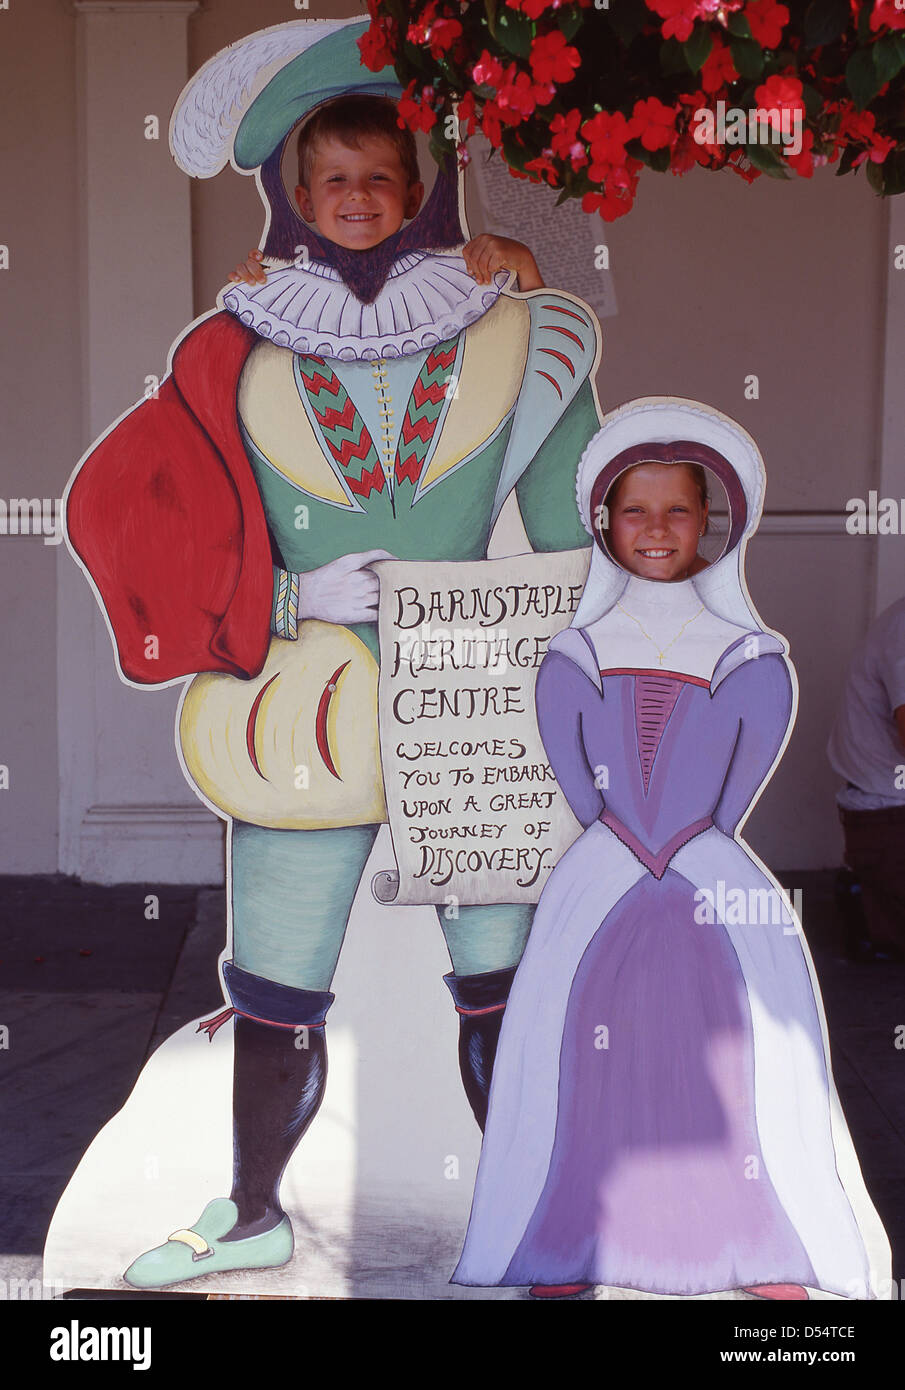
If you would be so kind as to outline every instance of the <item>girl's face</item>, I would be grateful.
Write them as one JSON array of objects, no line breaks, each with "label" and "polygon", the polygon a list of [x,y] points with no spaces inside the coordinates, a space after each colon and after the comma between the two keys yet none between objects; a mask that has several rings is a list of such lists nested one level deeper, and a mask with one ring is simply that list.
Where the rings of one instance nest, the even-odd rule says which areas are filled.
[{"label": "girl's face", "polygon": [[644,463],[627,470],[618,481],[609,501],[609,528],[605,535],[610,554],[624,569],[643,578],[664,581],[679,581],[686,579],[697,557],[697,546],[706,524],[708,504],[702,503],[700,491],[690,470],[682,464]]}]

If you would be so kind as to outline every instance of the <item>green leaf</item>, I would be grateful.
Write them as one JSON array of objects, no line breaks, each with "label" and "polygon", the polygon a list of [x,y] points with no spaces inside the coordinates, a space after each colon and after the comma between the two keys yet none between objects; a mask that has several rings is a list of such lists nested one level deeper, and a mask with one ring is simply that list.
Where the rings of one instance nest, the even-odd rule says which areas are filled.
[{"label": "green leaf", "polygon": [[765,174],[772,177],[786,180],[789,176],[788,170],[781,158],[770,146],[758,145],[745,145],[744,151],[751,164]]},{"label": "green leaf", "polygon": [[582,11],[574,5],[560,10],[558,16],[558,27],[567,40],[571,40],[582,26],[583,20]]},{"label": "green leaf", "polygon": [[859,48],[849,58],[845,71],[846,80],[857,108],[863,110],[877,94],[882,83],[876,68],[871,48]]},{"label": "green leaf", "polygon": [[733,62],[740,75],[750,80],[754,80],[762,76],[764,65],[764,54],[759,44],[754,40],[730,35],[730,48]]},{"label": "green leaf", "polygon": [[847,145],[843,150],[840,156],[839,163],[836,172],[836,176],[840,177],[852,171],[855,159],[859,152],[853,145]]},{"label": "green leaf", "polygon": [[648,153],[648,164],[655,172],[664,172],[669,169],[671,158],[671,150],[666,147]]},{"label": "green leaf", "polygon": [[531,152],[518,142],[517,137],[510,131],[504,131],[502,141],[502,152],[505,163],[523,173],[526,161],[534,157]]},{"label": "green leaf", "polygon": [[611,0],[611,8],[603,12],[609,24],[622,44],[627,47],[641,34],[651,17],[651,13],[644,0]]},{"label": "green leaf", "polygon": [[818,90],[810,84],[803,83],[802,98],[804,102],[806,115],[809,120],[816,121],[823,109],[823,98]]},{"label": "green leaf", "polygon": [[893,79],[905,65],[905,56],[900,53],[899,45],[893,35],[886,35],[873,45],[873,60],[881,85]]},{"label": "green leaf", "polygon": [[709,56],[713,46],[713,37],[708,25],[696,24],[693,29],[691,36],[682,45],[683,52],[689,68],[694,73],[700,71]]},{"label": "green leaf", "polygon": [[654,151],[650,151],[644,147],[640,140],[636,139],[628,142],[626,149],[630,156],[639,160],[647,166],[657,172],[664,172],[669,168],[671,157],[671,152],[669,148],[662,148]]},{"label": "green leaf", "polygon": [[436,139],[433,132],[439,127],[435,126],[431,132],[431,137],[429,143],[430,152],[437,164],[441,165],[445,159],[449,154],[452,147],[442,140],[442,136]]},{"label": "green leaf", "polygon": [[844,34],[850,24],[850,13],[849,0],[812,0],[805,14],[803,36],[805,46],[810,49],[835,42]]},{"label": "green leaf", "polygon": [[859,11],[857,30],[859,40],[863,42],[869,42],[871,37],[870,20],[873,10],[873,4],[863,3]]},{"label": "green leaf", "polygon": [[688,73],[688,65],[681,45],[675,38],[669,38],[662,43],[660,49],[660,63],[663,73],[669,76]]},{"label": "green leaf", "polygon": [[891,152],[881,166],[884,176],[883,189],[885,196],[894,196],[905,192],[905,150],[898,149]]},{"label": "green leaf", "polygon": [[496,23],[498,4],[498,0],[485,0],[485,11],[487,18],[488,28],[491,35],[496,39]]},{"label": "green leaf", "polygon": [[532,41],[532,24],[524,15],[517,11],[506,9],[498,18],[496,28],[496,38],[507,51],[517,57],[528,58]]},{"label": "green leaf", "polygon": [[884,193],[884,175],[883,166],[868,159],[865,162],[867,181],[876,192],[881,195]]},{"label": "green leaf", "polygon": [[744,38],[751,38],[751,31],[749,22],[742,11],[737,11],[732,13],[728,16],[727,25],[729,33]]}]

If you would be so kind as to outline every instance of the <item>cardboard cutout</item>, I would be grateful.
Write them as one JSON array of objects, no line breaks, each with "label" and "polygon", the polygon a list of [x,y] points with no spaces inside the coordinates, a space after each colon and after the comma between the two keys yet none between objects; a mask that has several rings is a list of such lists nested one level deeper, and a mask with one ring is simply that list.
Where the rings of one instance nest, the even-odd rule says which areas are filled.
[{"label": "cardboard cutout", "polygon": [[[67,536],[105,611],[123,680],[141,687],[191,678],[177,718],[182,768],[206,804],[227,821],[229,943],[223,965],[227,1009],[204,1025],[222,1059],[226,1020],[233,1019],[233,1183],[229,1198],[220,1179],[200,1218],[142,1254],[137,1238],[126,1280],[135,1288],[168,1287],[204,1276],[282,1267],[293,1258],[294,1230],[280,1198],[282,1174],[325,1095],[330,990],[353,901],[387,808],[378,747],[376,612],[350,621],[343,582],[387,553],[410,562],[481,562],[504,502],[514,492],[530,541],[538,551],[571,550],[586,543],[573,494],[574,465],[600,421],[593,381],[600,331],[586,305],[557,291],[513,294],[503,272],[488,286],[473,281],[461,256],[462,188],[454,168],[444,169],[419,216],[367,253],[349,252],[306,226],[292,209],[279,174],[285,144],[299,118],[346,91],[398,96],[395,74],[361,70],[355,41],[367,25],[357,21],[299,21],[257,34],[212,59],[187,86],[173,116],[170,146],[184,169],[208,177],[227,162],[254,173],[269,213],[265,249],[279,264],[264,285],[225,290],[222,309],[197,321],[172,348],[171,371],[156,396],[126,414],[87,454],[66,491]],[[532,905],[485,895],[476,879],[470,898],[439,916],[454,970],[446,979],[460,1021],[459,1057],[467,1100],[482,1123],[501,1012],[529,929]],[[212,1142],[192,1159],[183,1148],[177,1166],[223,1172]],[[162,1054],[149,1064],[158,1097],[168,1095]],[[319,597],[315,618],[308,600],[326,572],[337,598]],[[402,1170],[391,1175],[395,1195],[407,1187]],[[403,1044],[394,1066],[411,1065]],[[397,969],[404,996],[405,952]]]},{"label": "cardboard cutout", "polygon": [[[797,705],[797,684],[783,639],[762,623],[746,589],[743,555],[761,514],[765,476],[755,441],[729,418],[697,402],[649,397],[610,413],[583,455],[578,475],[578,504],[595,546],[582,602],[570,627],[554,638],[537,678],[537,706],[543,746],[584,832],[561,859],[545,887],[503,1022],[470,1226],[455,1280],[468,1285],[607,1285],[675,1296],[784,1284],[862,1299],[889,1288],[890,1247],[866,1191],[834,1086],[819,991],[802,929],[777,882],[741,837],[741,829],[787,744]],[[728,494],[730,523],[725,551],[714,564],[671,583],[643,577],[618,565],[604,545],[605,496],[617,476],[640,463],[701,463],[719,478]]]}]

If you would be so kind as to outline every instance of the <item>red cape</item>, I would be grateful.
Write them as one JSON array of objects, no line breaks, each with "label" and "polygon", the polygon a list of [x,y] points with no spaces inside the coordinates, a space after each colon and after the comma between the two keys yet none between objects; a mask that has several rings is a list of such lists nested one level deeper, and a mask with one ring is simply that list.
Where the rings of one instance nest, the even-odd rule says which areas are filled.
[{"label": "red cape", "polygon": [[[160,386],[158,396],[140,403],[87,455],[71,486],[65,512],[69,540],[94,580],[112,626],[123,675],[138,683],[153,684],[204,671],[222,671],[245,678],[262,670],[271,634],[272,558],[263,507],[239,432],[236,401],[239,375],[257,335],[223,311],[207,319],[187,335],[174,354],[172,372]],[[157,659],[148,657],[151,636],[157,637]]]}]

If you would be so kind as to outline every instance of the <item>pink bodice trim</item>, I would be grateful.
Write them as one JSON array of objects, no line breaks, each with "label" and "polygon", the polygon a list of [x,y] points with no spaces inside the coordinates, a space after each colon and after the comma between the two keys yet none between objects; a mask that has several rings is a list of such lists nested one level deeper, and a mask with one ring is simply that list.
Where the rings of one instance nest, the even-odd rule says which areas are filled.
[{"label": "pink bodice trim", "polygon": [[600,813],[599,820],[611,830],[641,862],[657,880],[661,880],[670,861],[681,847],[693,838],[712,827],[714,821],[709,816],[694,822],[678,832],[656,853],[651,851],[616,817],[609,811],[605,810]]}]

